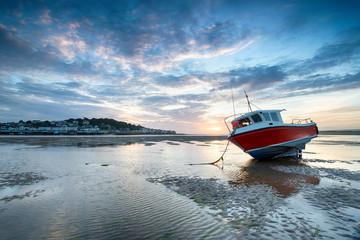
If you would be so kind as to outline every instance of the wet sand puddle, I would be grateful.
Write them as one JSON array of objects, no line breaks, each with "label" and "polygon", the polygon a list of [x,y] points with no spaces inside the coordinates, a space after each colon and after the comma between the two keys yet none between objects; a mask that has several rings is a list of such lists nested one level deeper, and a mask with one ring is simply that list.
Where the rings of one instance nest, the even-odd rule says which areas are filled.
[{"label": "wet sand puddle", "polygon": [[144,238],[191,239],[244,239],[360,239],[360,140],[358,136],[347,136],[343,137],[321,136],[308,145],[302,159],[281,159],[269,161],[258,161],[250,158],[234,146],[230,147],[224,158],[225,162],[222,170],[212,165],[188,165],[192,163],[211,162],[222,154],[227,142],[223,137],[189,136],[141,136],[137,137],[102,137],[26,138],[17,138],[1,139],[0,168],[0,235],[7,239],[36,239],[40,238],[61,239],[65,238],[108,239],[120,238],[133,239]]}]

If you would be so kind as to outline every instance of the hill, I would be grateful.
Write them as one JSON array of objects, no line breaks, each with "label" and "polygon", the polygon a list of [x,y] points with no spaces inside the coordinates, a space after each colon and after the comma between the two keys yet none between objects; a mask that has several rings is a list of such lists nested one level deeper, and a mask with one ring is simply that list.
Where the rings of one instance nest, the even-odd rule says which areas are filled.
[{"label": "hill", "polygon": [[176,134],[176,131],[146,128],[142,126],[106,118],[70,118],[70,119],[58,121],[50,121],[30,120],[25,122],[21,120],[17,123],[12,122],[0,123],[0,133],[3,134]]}]

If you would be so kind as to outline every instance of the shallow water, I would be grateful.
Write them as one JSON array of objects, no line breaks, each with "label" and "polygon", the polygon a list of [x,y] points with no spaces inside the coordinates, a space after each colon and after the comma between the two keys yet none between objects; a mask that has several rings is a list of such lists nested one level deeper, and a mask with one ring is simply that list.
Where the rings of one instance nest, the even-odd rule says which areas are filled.
[{"label": "shallow water", "polygon": [[69,239],[73,238],[88,239],[137,239],[141,238],[156,239],[242,239],[360,239],[360,136],[320,136],[308,144],[301,160],[283,159],[268,161],[256,161],[231,144],[224,157],[223,169],[212,165],[200,165],[218,160],[227,145],[226,137],[194,136],[152,136],[26,137],[0,137],[0,239]]}]

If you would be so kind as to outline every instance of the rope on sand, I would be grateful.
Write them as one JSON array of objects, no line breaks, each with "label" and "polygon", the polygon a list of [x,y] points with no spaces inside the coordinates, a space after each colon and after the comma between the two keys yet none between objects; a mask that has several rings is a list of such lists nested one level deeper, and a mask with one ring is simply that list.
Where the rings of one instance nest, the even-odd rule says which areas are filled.
[{"label": "rope on sand", "polygon": [[213,162],[209,163],[200,163],[188,164],[191,165],[214,165],[220,168],[221,169],[223,169],[224,165],[224,161],[223,157],[225,154],[228,148],[230,141],[228,140],[226,147],[223,153],[219,159]]}]

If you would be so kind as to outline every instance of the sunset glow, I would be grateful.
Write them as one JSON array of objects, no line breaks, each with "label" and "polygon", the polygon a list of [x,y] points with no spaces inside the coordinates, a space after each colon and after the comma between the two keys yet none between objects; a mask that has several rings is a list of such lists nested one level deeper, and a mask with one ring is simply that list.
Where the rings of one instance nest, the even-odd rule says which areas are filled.
[{"label": "sunset glow", "polygon": [[175,130],[180,133],[210,134],[214,133],[227,134],[223,119],[233,113],[232,93],[236,112],[248,112],[243,90],[246,90],[252,102],[261,109],[288,109],[284,114],[284,119],[311,117],[318,125],[320,130],[345,129],[360,129],[360,26],[359,3],[355,1],[193,1],[139,1],[1,1],[0,11],[0,122],[27,120],[58,120],[87,117],[112,118],[151,128]]}]

